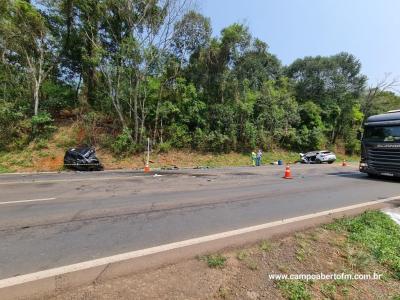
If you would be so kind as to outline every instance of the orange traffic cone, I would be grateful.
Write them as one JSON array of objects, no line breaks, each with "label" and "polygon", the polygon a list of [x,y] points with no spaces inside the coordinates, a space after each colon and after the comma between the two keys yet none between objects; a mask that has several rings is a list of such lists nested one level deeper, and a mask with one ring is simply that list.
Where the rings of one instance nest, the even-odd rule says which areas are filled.
[{"label": "orange traffic cone", "polygon": [[343,159],[342,166],[345,167],[347,166],[347,162],[344,160]]},{"label": "orange traffic cone", "polygon": [[287,165],[285,170],[285,174],[283,178],[286,179],[293,179],[291,175],[291,172],[290,167],[291,166]]},{"label": "orange traffic cone", "polygon": [[148,164],[146,164],[144,168],[144,172],[146,173],[150,172],[150,168]]}]

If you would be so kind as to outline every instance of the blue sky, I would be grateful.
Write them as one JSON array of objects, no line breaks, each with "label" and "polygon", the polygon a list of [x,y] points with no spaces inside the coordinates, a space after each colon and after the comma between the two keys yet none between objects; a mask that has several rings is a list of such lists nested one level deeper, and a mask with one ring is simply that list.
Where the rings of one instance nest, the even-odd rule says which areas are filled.
[{"label": "blue sky", "polygon": [[198,4],[200,11],[211,19],[214,35],[218,35],[221,29],[235,22],[239,22],[248,25],[251,33],[255,36],[268,43],[271,52],[277,55],[284,64],[289,64],[297,58],[306,56],[323,55],[331,55],[343,51],[354,54],[363,64],[362,72],[368,76],[370,84],[374,84],[388,72],[395,76],[400,76],[400,0],[394,0],[235,0],[200,0]]}]

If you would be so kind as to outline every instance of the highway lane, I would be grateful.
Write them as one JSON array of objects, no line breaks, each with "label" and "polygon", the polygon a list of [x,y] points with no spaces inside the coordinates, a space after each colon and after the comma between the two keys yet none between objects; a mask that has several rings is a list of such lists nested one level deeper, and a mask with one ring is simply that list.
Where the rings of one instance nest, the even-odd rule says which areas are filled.
[{"label": "highway lane", "polygon": [[235,168],[162,172],[162,176],[145,176],[141,173],[133,172],[75,173],[20,175],[0,175],[0,279],[82,261],[210,234],[349,205],[400,195],[399,181],[369,179],[352,168],[333,166],[293,166],[294,180],[282,180],[283,168],[275,166],[257,168]]}]

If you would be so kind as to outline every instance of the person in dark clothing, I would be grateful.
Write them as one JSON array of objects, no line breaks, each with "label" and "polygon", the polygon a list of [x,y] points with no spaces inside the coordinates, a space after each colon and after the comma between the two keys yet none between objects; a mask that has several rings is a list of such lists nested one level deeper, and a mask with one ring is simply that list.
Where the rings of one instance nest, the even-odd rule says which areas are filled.
[{"label": "person in dark clothing", "polygon": [[256,156],[256,166],[260,166],[261,164],[262,154],[263,156],[262,152],[262,151],[263,150],[259,149]]}]

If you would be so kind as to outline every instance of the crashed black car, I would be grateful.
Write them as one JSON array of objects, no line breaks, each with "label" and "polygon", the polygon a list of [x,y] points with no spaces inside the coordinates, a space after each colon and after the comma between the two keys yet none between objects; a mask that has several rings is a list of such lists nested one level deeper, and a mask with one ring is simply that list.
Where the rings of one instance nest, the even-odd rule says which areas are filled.
[{"label": "crashed black car", "polygon": [[67,168],[76,170],[81,171],[99,171],[103,170],[103,166],[99,160],[96,156],[95,149],[92,147],[82,147],[80,148],[72,148],[67,150],[64,157],[64,166]]}]

